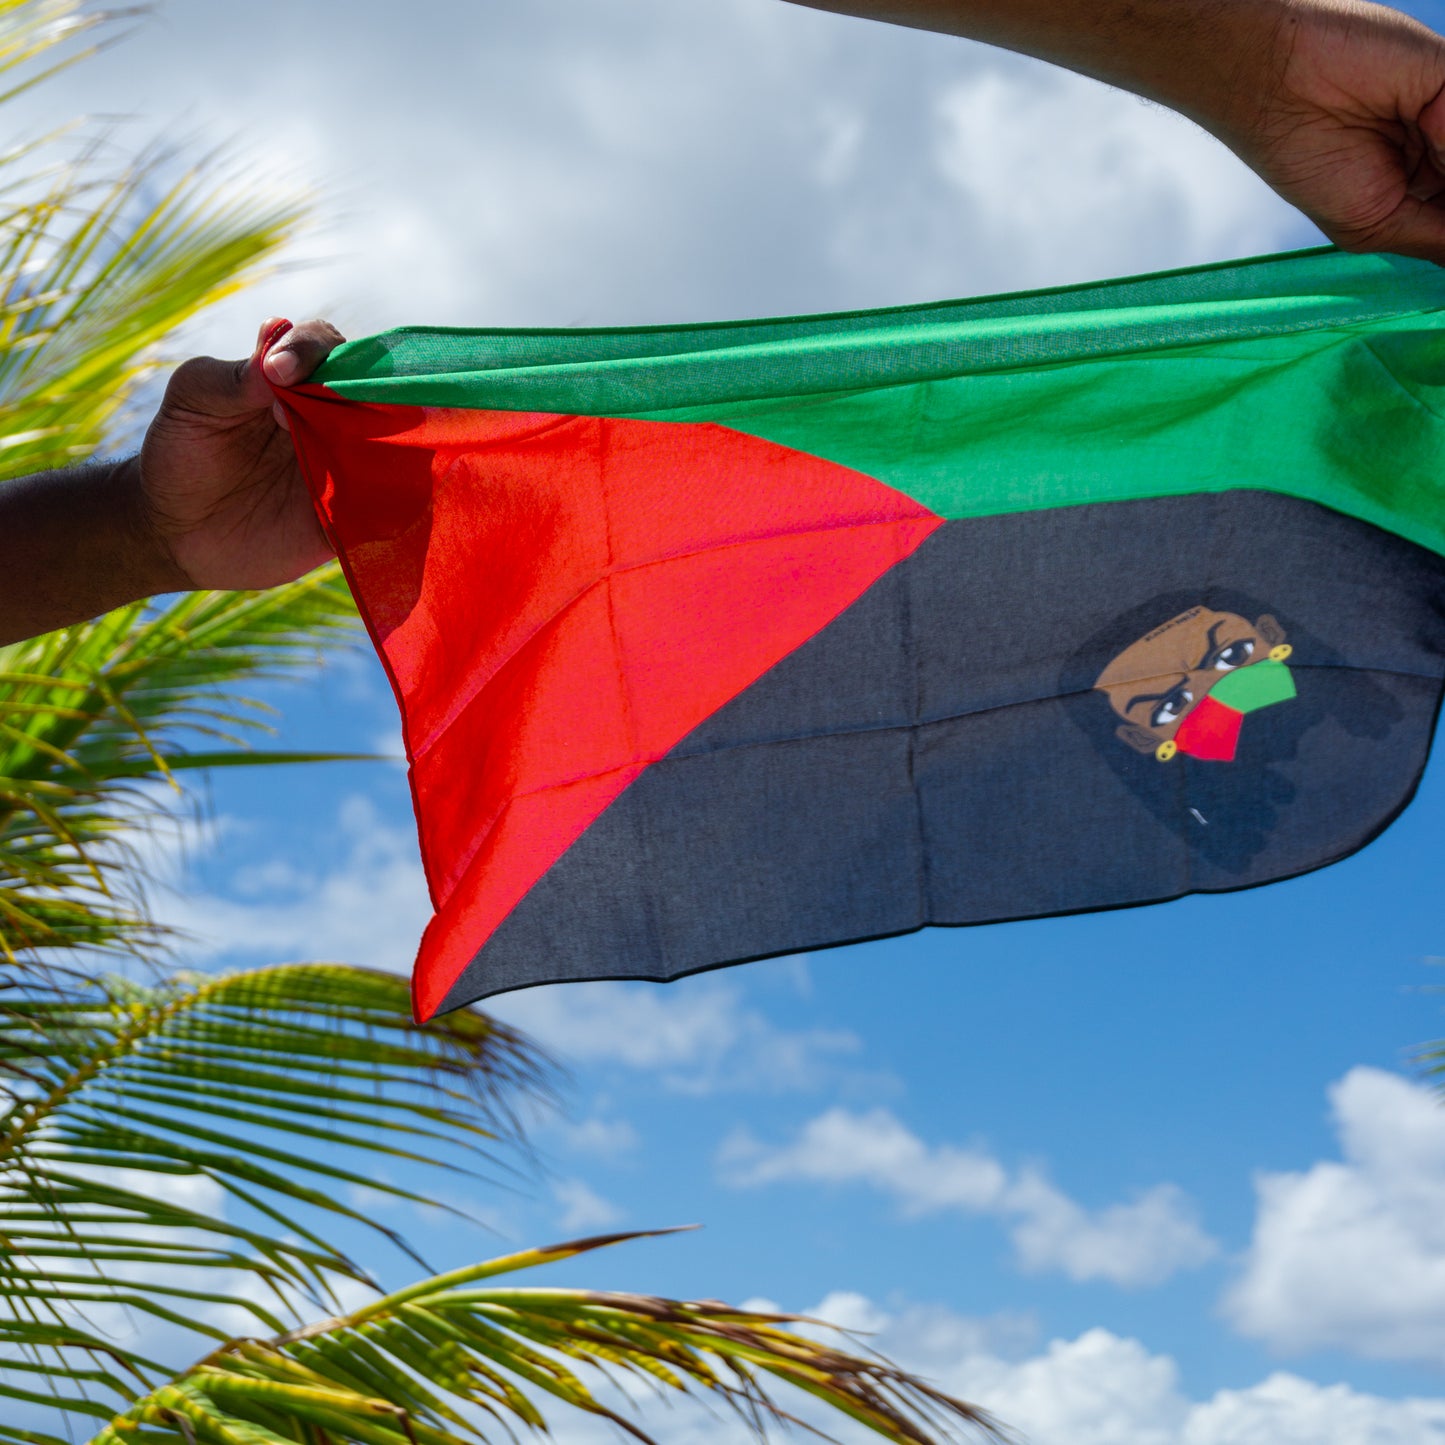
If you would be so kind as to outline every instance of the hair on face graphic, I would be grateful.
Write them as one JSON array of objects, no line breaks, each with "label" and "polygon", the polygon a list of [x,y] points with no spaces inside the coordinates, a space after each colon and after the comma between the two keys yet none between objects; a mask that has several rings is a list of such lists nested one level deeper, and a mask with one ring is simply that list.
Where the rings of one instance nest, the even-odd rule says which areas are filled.
[{"label": "hair on face graphic", "polygon": [[[1266,846],[1300,785],[1285,766],[1297,758],[1302,737],[1330,715],[1356,737],[1383,737],[1403,714],[1397,702],[1365,673],[1349,667],[1294,620],[1252,596],[1224,587],[1161,594],[1127,611],[1084,641],[1060,673],[1061,697],[1073,721],[1086,732],[1106,763],[1152,813],[1222,871],[1241,875]],[[1181,734],[1221,680],[1270,657],[1290,660],[1293,677],[1286,704],[1252,710],[1238,733],[1238,753],[1189,757]]]},{"label": "hair on face graphic", "polygon": [[1244,669],[1268,661],[1281,665],[1292,653],[1279,622],[1267,612],[1254,619],[1233,611],[1195,604],[1133,639],[1109,660],[1095,681],[1095,687],[1107,696],[1120,721],[1115,733],[1122,742],[1142,753],[1153,753],[1162,760],[1173,756],[1184,743],[1192,715],[1198,724],[1217,685]]}]

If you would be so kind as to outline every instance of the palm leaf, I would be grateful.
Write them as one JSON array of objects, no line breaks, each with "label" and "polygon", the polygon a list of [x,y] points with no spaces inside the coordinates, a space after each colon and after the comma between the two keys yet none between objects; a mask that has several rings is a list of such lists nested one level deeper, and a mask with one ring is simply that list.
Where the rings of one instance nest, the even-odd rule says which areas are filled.
[{"label": "palm leaf", "polygon": [[[479,1438],[482,1421],[541,1428],[544,1396],[630,1426],[589,1388],[585,1369],[726,1398],[752,1423],[787,1418],[763,1387],[780,1380],[900,1442],[922,1442],[935,1427],[990,1428],[984,1417],[880,1362],[829,1349],[793,1332],[789,1318],[621,1294],[496,1288],[494,1277],[607,1242],[585,1241],[452,1273],[303,1329],[287,1329],[305,1303],[338,1310],[337,1288],[369,1275],[325,1236],[329,1224],[362,1217],[338,1196],[347,1184],[420,1197],[372,1176],[386,1162],[477,1169],[509,1126],[508,1097],[538,1086],[540,1062],[519,1039],[470,1010],[417,1029],[401,979],[341,966],[295,965],[237,975],[143,984],[11,971],[0,989],[0,1402],[0,1441],[60,1445],[60,1437],[15,1420],[16,1409],[39,1405],[62,1417],[67,1441],[83,1419],[102,1427],[97,1441],[189,1441],[191,1445],[448,1445]],[[237,686],[293,667],[347,634],[351,605],[332,568],[266,595],[206,594],[124,608],[94,622],[0,651],[0,951],[21,964],[104,948],[150,955],[161,940],[137,887],[135,842],[162,784],[187,769],[266,760],[244,746],[264,718]],[[257,204],[212,165],[182,173],[157,152],[115,175],[104,171],[102,139],[83,125],[0,152],[0,481],[113,446],[177,325],[252,278],[298,225],[299,206]],[[110,17],[75,0],[0,0],[0,101],[89,52]],[[120,1305],[137,1319],[212,1335],[216,1351],[184,1375],[121,1341],[100,1312]],[[246,1312],[263,1339],[226,1340],[205,1311],[220,1304]],[[175,1186],[201,1183],[236,1204],[235,1219],[193,1205]]]},{"label": "palm leaf", "polygon": [[[332,566],[292,584],[262,593],[190,593],[157,605],[138,603],[96,621],[0,649],[0,949],[12,960],[39,950],[147,949],[161,938],[143,908],[131,841],[162,806],[154,788],[138,786],[190,767],[314,760],[317,754],[264,754],[248,750],[245,737],[264,726],[266,711],[229,691],[241,679],[258,680],[314,664],[323,645],[353,637],[354,612],[343,581]],[[207,744],[202,760],[193,756],[196,743]]]},{"label": "palm leaf", "polygon": [[[0,1079],[9,1104],[0,1115],[0,1355],[38,1361],[59,1381],[106,1366],[89,1390],[132,1398],[171,1373],[86,1324],[87,1312],[106,1305],[224,1339],[225,1332],[202,1318],[195,1307],[229,1305],[247,1312],[261,1330],[280,1332],[304,1305],[334,1308],[337,1281],[371,1282],[368,1273],[324,1237],[323,1221],[345,1218],[377,1230],[405,1249],[405,1241],[345,1202],[336,1186],[358,1185],[422,1204],[427,1196],[372,1177],[387,1160],[457,1170],[496,1166],[488,1149],[499,1136],[514,1137],[509,1101],[541,1088],[543,1061],[518,1036],[474,1011],[463,1010],[423,1029],[412,1022],[407,983],[392,973],[308,963],[144,985],[116,979],[82,994],[22,993],[0,1011]],[[238,1204],[243,1222],[231,1222],[177,1198],[176,1182],[204,1183]],[[6,1358],[0,1368],[0,1399],[30,1400],[37,1387]],[[58,1407],[85,1413],[73,1398]]]},{"label": "palm leaf", "polygon": [[[104,136],[82,125],[0,153],[0,465],[0,480],[86,459],[114,437],[136,390],[162,364],[157,345],[198,311],[249,283],[301,221],[302,201],[261,203],[229,168],[212,163],[178,174],[170,158],[156,150],[114,175],[106,167]],[[122,13],[90,9],[80,0],[0,0],[0,102],[94,51],[93,32],[104,32]]]},{"label": "palm leaf", "polygon": [[850,1353],[819,1342],[793,1327],[817,1322],[732,1308],[716,1302],[683,1302],[627,1293],[491,1286],[486,1281],[640,1236],[612,1235],[519,1253],[427,1280],[350,1313],[271,1338],[231,1340],[178,1378],[110,1421],[90,1445],[123,1445],[180,1438],[237,1445],[470,1445],[519,1426],[546,1432],[548,1424],[533,1395],[608,1419],[640,1441],[652,1441],[641,1427],[598,1397],[596,1381],[637,1382],[656,1390],[721,1397],[760,1433],[769,1424],[802,1423],[770,1393],[780,1382],[900,1445],[919,1445],[942,1438],[1002,1439],[999,1427],[983,1411],[934,1389],[877,1356]]},{"label": "palm leaf", "polygon": [[[11,965],[73,949],[150,951],[160,940],[135,889],[114,889],[134,859],[124,842],[153,810],[154,794],[137,783],[170,777],[202,745],[212,766],[266,760],[242,749],[241,740],[261,719],[260,711],[221,693],[241,681],[314,659],[319,648],[349,637],[352,603],[334,568],[262,596],[214,593],[122,608],[100,620],[0,650],[0,956]],[[200,310],[252,281],[301,222],[301,203],[259,203],[230,169],[212,164],[183,173],[156,151],[114,176],[106,172],[101,139],[83,125],[0,153],[0,479],[87,459],[115,438],[138,391],[163,361],[159,344]],[[0,101],[93,51],[121,13],[90,9],[80,0],[0,0]]]}]

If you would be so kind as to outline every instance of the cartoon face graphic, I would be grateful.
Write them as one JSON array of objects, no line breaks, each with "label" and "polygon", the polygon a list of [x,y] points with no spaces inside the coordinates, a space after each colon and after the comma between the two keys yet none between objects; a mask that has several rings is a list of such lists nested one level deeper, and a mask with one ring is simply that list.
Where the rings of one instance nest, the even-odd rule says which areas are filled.
[{"label": "cartoon face graphic", "polygon": [[1125,647],[1110,660],[1093,684],[1096,690],[1105,694],[1118,720],[1115,736],[1135,750],[1167,761],[1181,752],[1204,761],[1233,761],[1245,714],[1293,698],[1297,691],[1286,661],[1292,650],[1279,623],[1267,613],[1252,622],[1236,612],[1220,611],[1199,605],[1180,612]]}]

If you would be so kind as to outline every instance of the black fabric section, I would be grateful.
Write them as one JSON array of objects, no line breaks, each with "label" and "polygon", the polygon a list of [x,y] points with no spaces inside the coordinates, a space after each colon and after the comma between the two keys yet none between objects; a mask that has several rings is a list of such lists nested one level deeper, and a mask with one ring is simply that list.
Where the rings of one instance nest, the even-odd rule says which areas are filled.
[{"label": "black fabric section", "polygon": [[[1372,838],[1409,801],[1426,759],[1445,672],[1445,560],[1371,526],[1304,501],[1258,492],[1226,492],[949,522],[831,624],[652,765],[567,852],[514,911],[452,989],[445,1006],[533,983],[586,978],[670,978],[725,963],[944,924],[970,924],[1142,903],[1260,884],[1335,862]],[[1116,650],[1194,603],[1254,619],[1268,613],[1286,633],[1297,697],[1246,716],[1234,762],[1160,761],[1119,741],[1118,718],[1092,683]]]}]

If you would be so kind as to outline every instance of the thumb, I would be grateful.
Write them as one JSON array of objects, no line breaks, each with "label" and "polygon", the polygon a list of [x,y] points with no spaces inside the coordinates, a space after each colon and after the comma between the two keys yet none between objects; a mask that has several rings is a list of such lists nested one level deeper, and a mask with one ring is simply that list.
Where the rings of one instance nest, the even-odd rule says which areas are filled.
[{"label": "thumb", "polygon": [[210,357],[195,357],[181,364],[172,375],[165,394],[163,409],[186,412],[219,419],[237,417],[268,408],[272,401],[271,391],[262,373],[259,353],[243,361],[225,361]]},{"label": "thumb", "polygon": [[252,355],[243,361],[228,362],[209,357],[192,358],[177,368],[168,384],[163,406],[215,418],[233,418],[265,409],[272,404],[272,392],[263,371],[263,364],[277,341],[292,329],[288,320],[272,317],[262,323]]}]

